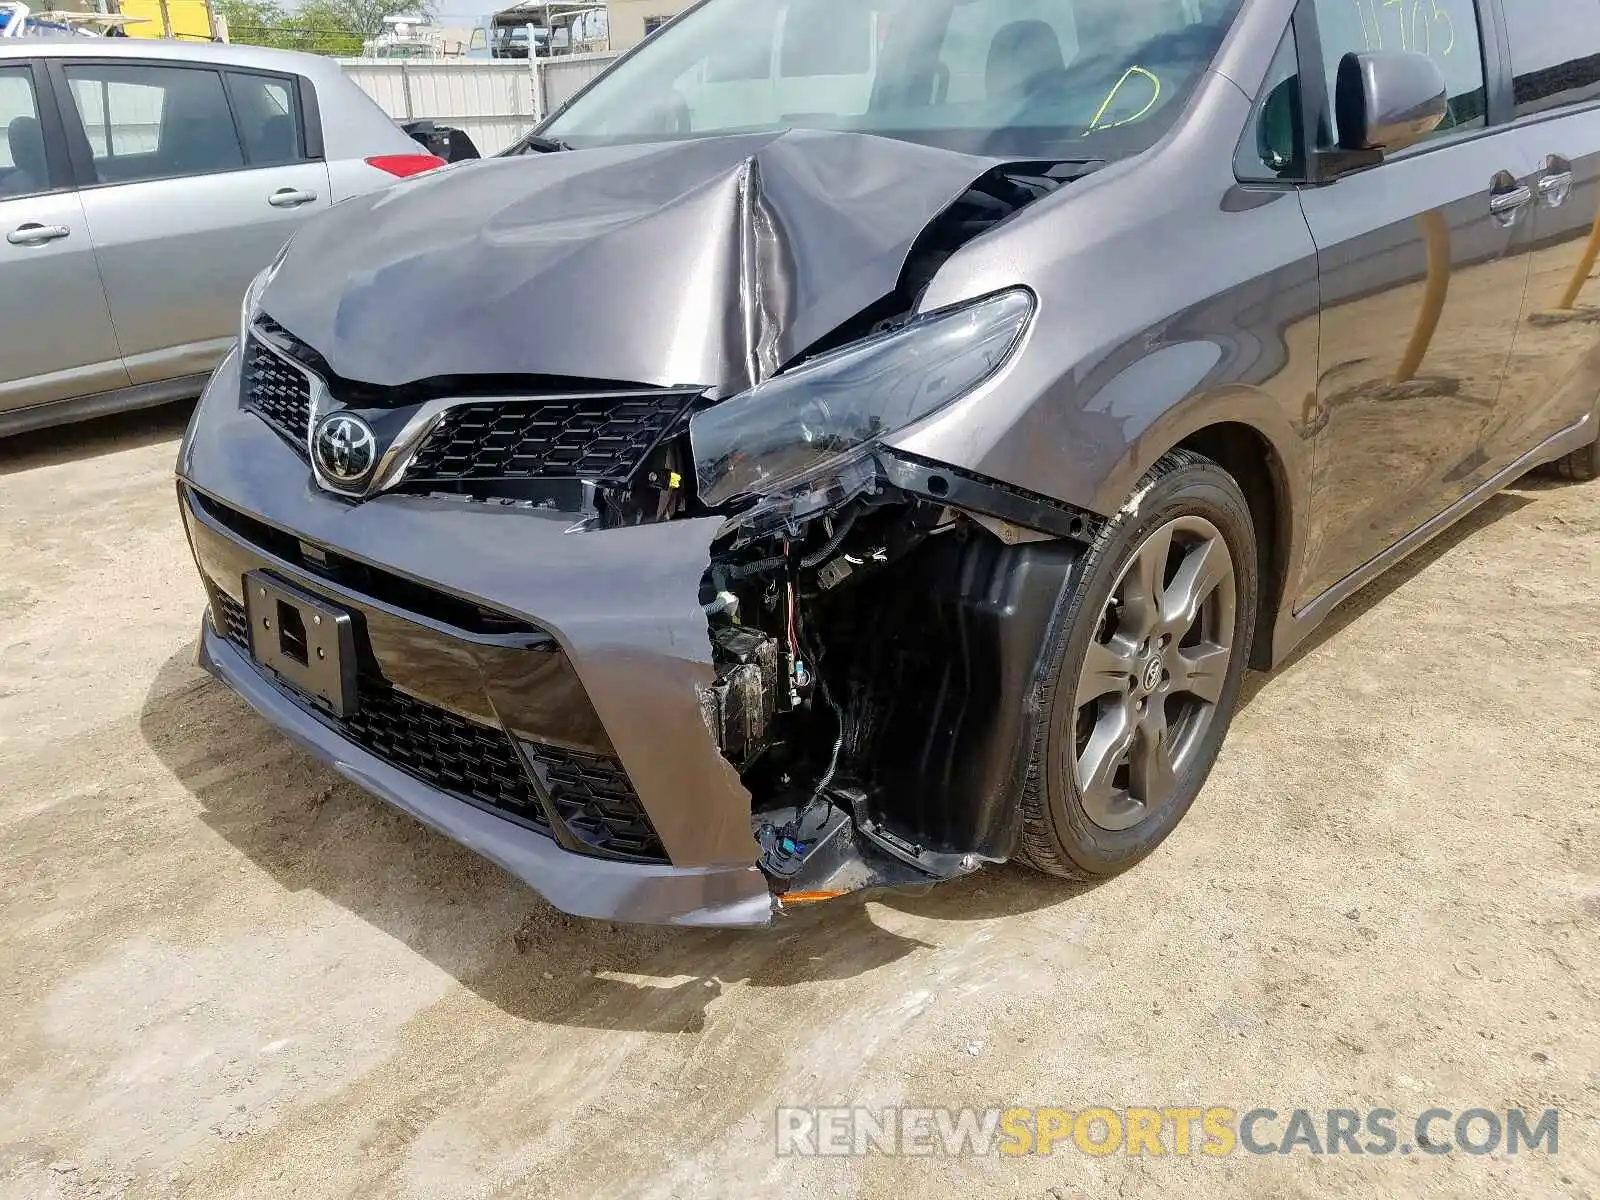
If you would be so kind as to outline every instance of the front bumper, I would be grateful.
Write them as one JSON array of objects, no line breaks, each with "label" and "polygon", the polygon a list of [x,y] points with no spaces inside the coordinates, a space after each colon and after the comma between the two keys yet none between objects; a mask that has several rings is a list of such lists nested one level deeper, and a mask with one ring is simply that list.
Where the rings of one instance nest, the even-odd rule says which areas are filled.
[{"label": "front bumper", "polygon": [[200,664],[242,697],[253,708],[297,743],[348,779],[493,862],[534,889],[556,907],[574,915],[631,922],[734,927],[759,927],[773,920],[773,902],[764,877],[755,866],[691,869],[593,859],[565,851],[546,835],[511,822],[430,786],[346,740],[287,695],[205,620],[200,641]]},{"label": "front bumper", "polygon": [[[194,556],[212,597],[213,622],[202,637],[202,660],[257,710],[350,778],[502,865],[565,910],[579,915],[647,922],[746,926],[770,921],[775,909],[751,829],[751,799],[702,717],[700,694],[715,676],[699,590],[719,522],[713,519],[591,533],[569,533],[570,520],[548,512],[503,509],[419,496],[385,496],[354,505],[316,488],[303,461],[257,416],[238,409],[238,356],[228,356],[199,404],[178,458],[179,500]],[[236,623],[245,572],[262,568],[357,615],[362,667],[381,692],[371,727],[331,721],[253,662]],[[558,821],[534,829],[538,804],[498,804],[496,788],[507,782],[551,808],[540,748],[580,765],[602,764],[597,823],[610,820],[605,789],[615,782],[647,820],[654,853],[614,853]],[[458,771],[458,756],[478,746],[490,754],[489,770]],[[440,722],[448,735],[444,748],[418,766]]]}]

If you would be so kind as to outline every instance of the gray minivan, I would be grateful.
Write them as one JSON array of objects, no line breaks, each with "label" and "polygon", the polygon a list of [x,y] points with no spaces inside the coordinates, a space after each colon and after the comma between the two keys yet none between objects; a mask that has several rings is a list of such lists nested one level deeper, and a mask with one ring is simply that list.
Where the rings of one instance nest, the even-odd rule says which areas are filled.
[{"label": "gray minivan", "polygon": [[327,58],[248,47],[110,38],[0,40],[0,434],[196,395],[237,334],[238,300],[247,284],[305,218],[338,201],[443,163],[424,152]]},{"label": "gray minivan", "polygon": [[246,338],[213,377],[179,454],[179,503],[210,599],[201,659],[255,708],[352,779],[500,863],[567,911],[598,917],[744,926],[861,888],[941,881],[1008,859],[1079,882],[1109,878],[1156,850],[1199,796],[1240,700],[1245,667],[1280,664],[1345,598],[1528,471],[1550,463],[1591,479],[1600,465],[1600,312],[1590,279],[1600,247],[1600,0],[706,0],[667,25],[503,157],[356,200],[304,227],[248,293]]}]

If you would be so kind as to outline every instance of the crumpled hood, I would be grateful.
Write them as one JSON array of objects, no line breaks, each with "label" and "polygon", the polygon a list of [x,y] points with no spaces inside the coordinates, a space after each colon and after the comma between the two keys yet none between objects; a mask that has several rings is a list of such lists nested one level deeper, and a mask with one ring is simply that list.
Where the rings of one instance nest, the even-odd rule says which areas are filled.
[{"label": "crumpled hood", "polygon": [[507,158],[468,164],[345,202],[302,228],[263,300],[263,311],[312,347],[345,379],[387,386],[454,374],[541,374],[664,386],[695,385],[733,394],[775,373],[794,356],[894,289],[910,249],[927,224],[997,162],[872,135],[792,131]]}]

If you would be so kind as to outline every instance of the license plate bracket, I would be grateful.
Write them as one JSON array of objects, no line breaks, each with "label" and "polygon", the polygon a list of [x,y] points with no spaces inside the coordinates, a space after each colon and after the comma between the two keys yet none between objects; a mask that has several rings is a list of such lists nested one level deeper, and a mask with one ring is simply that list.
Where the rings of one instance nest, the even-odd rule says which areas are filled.
[{"label": "license plate bracket", "polygon": [[243,582],[251,652],[256,662],[275,673],[281,680],[336,717],[351,717],[358,709],[354,620],[352,614],[265,571],[246,572]]}]

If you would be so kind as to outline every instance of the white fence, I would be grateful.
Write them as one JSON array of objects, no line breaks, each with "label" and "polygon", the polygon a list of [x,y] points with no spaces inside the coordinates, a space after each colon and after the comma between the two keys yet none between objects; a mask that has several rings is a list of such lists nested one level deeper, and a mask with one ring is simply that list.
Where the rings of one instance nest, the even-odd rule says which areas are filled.
[{"label": "white fence", "polygon": [[539,98],[542,105],[541,115],[547,114],[562,105],[620,56],[618,50],[598,53],[568,55],[536,60],[534,70],[540,81]]},{"label": "white fence", "polygon": [[504,150],[539,120],[567,100],[618,56],[615,52],[525,60],[434,60],[340,59],[344,72],[397,121],[429,119],[464,130],[484,156]]}]

